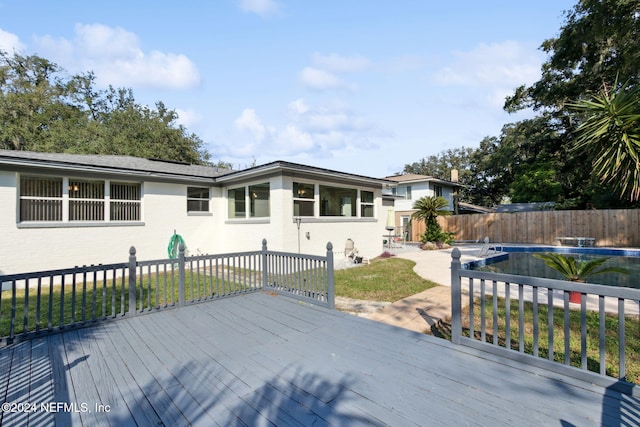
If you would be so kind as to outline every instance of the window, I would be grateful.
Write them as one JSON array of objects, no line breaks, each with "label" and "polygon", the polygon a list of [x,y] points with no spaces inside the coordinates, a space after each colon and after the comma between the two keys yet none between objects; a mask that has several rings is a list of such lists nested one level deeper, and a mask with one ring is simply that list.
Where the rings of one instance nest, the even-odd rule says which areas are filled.
[{"label": "window", "polygon": [[314,216],[315,196],[315,185],[312,184],[293,182],[293,207],[294,209],[293,216]]},{"label": "window", "polygon": [[442,197],[443,193],[443,187],[439,185],[434,185],[434,195],[437,197]]},{"label": "window", "polygon": [[187,187],[187,212],[209,212],[209,201],[210,197],[209,192],[209,188],[203,187]]},{"label": "window", "polygon": [[324,186],[320,185],[319,190],[321,203],[320,206],[320,216],[344,216],[348,217],[352,216],[356,216],[356,204],[357,190],[353,189],[337,187]]},{"label": "window", "polygon": [[20,222],[93,222],[116,221],[141,221],[141,183],[111,183],[107,181],[102,181],[67,178],[36,177],[22,176],[20,180]]},{"label": "window", "polygon": [[270,217],[270,187],[269,183],[263,183],[249,186],[250,204],[250,217]]},{"label": "window", "polygon": [[228,218],[245,218],[246,214],[245,187],[240,187],[242,188],[230,189],[228,191]]},{"label": "window", "polygon": [[105,191],[105,185],[104,181],[90,181],[70,179],[68,185],[69,209],[69,221],[104,221]]},{"label": "window", "polygon": [[26,177],[22,176],[20,182],[20,221],[62,221],[62,208],[63,204],[62,189],[62,178],[48,178]]},{"label": "window", "polygon": [[361,210],[361,217],[374,217],[374,193],[369,191],[360,191],[361,199],[360,206]]},{"label": "window", "polygon": [[[253,218],[270,217],[270,183],[262,183],[227,190],[228,202],[228,219],[243,219],[248,217]],[[247,212],[247,199],[248,197],[249,209]]]},{"label": "window", "polygon": [[130,183],[110,183],[110,221],[141,221],[141,188],[140,184]]},{"label": "window", "polygon": [[412,190],[411,186],[399,186],[397,187],[392,189],[392,193],[406,200],[411,200],[412,196]]}]

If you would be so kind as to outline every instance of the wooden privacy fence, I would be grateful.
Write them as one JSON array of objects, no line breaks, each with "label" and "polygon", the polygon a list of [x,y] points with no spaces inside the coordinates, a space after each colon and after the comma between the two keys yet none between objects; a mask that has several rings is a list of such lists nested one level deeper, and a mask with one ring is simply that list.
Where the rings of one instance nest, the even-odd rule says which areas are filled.
[{"label": "wooden privacy fence", "polygon": [[256,251],[186,257],[184,245],[180,245],[178,258],[147,261],[137,261],[135,248],[131,247],[128,262],[105,265],[96,265],[21,274],[0,275],[0,346],[49,333],[92,324],[101,321],[111,320],[261,290],[276,292],[334,309],[334,281],[332,244],[328,242],[326,256],[319,256],[271,251],[267,250],[267,241],[263,240],[261,250]]},{"label": "wooden privacy fence", "polygon": [[[453,233],[456,241],[473,241],[487,237],[493,242],[541,244],[550,245],[557,244],[556,237],[586,237],[595,238],[595,246],[632,247],[640,247],[640,209],[613,209],[609,210],[593,210],[543,211],[462,215],[437,217],[444,231]],[[424,231],[424,222],[413,221],[413,236],[416,241]]]}]

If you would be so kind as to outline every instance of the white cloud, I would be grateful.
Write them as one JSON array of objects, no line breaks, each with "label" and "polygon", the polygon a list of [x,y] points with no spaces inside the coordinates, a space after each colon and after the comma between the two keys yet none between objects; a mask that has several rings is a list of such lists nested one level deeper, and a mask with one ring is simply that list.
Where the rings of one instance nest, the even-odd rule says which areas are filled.
[{"label": "white cloud", "polygon": [[242,131],[248,131],[253,137],[257,142],[261,142],[264,138],[266,133],[266,129],[259,117],[257,115],[254,109],[246,108],[241,114],[234,122],[236,128]]},{"label": "white cloud", "polygon": [[309,105],[302,98],[289,102],[287,120],[281,125],[266,125],[254,109],[246,108],[234,122],[236,129],[246,136],[250,136],[251,140],[238,144],[226,144],[214,147],[217,153],[240,159],[249,155],[259,155],[268,158],[276,157],[280,159],[287,158],[331,157],[343,152],[356,152],[374,147],[376,139],[389,137],[389,133],[382,130],[377,126],[354,112],[340,102],[335,102],[330,105]]},{"label": "white cloud", "polygon": [[239,0],[239,6],[242,11],[246,13],[254,13],[264,18],[265,17],[272,15],[276,13],[280,10],[280,5],[276,2],[272,0]]},{"label": "white cloud", "polygon": [[178,115],[178,119],[176,121],[177,125],[182,125],[188,129],[201,122],[203,116],[198,112],[194,110],[184,110],[177,108],[175,110]]},{"label": "white cloud", "polygon": [[270,149],[274,154],[281,155],[296,155],[302,153],[308,153],[314,151],[316,144],[311,134],[303,131],[293,124],[289,124],[275,136],[275,145]]},{"label": "white cloud", "polygon": [[24,45],[20,42],[19,37],[13,34],[0,29],[0,50],[4,51],[11,54],[15,51],[18,52],[24,50]]},{"label": "white cloud", "polygon": [[349,83],[339,76],[340,74],[353,73],[370,68],[372,64],[370,60],[365,57],[359,55],[349,56],[345,56],[332,53],[327,55],[315,52],[312,56],[312,66],[305,67],[301,72],[299,76],[300,82],[305,86],[312,89],[321,90],[343,89],[351,90],[355,90],[357,85]]},{"label": "white cloud", "polygon": [[72,72],[94,71],[96,78],[96,83],[103,87],[110,85],[131,87],[129,86],[179,89],[197,86],[200,82],[200,76],[196,66],[186,55],[162,52],[155,50],[147,52],[142,50],[137,35],[119,27],[115,28],[99,24],[84,25],[78,23],[75,28],[75,36],[73,40],[48,36],[36,37],[35,41],[40,51],[44,50],[45,55]]},{"label": "white cloud", "polygon": [[437,83],[446,84],[476,86],[487,85],[512,85],[529,84],[534,82],[540,77],[540,65],[543,60],[543,56],[534,46],[513,41],[506,41],[501,43],[481,44],[471,51],[454,53],[456,60],[451,64],[435,73],[434,77]]},{"label": "white cloud", "polygon": [[454,53],[455,60],[435,73],[432,77],[436,84],[448,86],[461,86],[466,88],[467,93],[471,98],[473,93],[479,94],[472,103],[476,109],[488,106],[501,110],[504,105],[505,97],[512,94],[515,87],[524,84],[531,84],[540,78],[540,68],[544,58],[543,54],[538,51],[535,45],[511,41],[506,41],[501,43],[485,44],[479,44],[474,50]]},{"label": "white cloud", "polygon": [[361,71],[366,69],[371,66],[371,61],[363,56],[344,56],[333,53],[328,55],[324,55],[319,53],[314,53],[312,56],[312,62],[317,66],[325,70],[336,73],[345,73]]},{"label": "white cloud", "polygon": [[325,90],[326,89],[340,89],[350,87],[347,83],[334,74],[325,70],[309,67],[304,68],[300,74],[300,81],[306,86],[313,89]]}]

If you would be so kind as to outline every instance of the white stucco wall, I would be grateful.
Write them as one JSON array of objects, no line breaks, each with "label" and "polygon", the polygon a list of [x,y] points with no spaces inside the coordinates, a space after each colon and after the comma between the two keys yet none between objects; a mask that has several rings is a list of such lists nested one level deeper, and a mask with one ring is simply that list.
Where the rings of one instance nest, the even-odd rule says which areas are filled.
[{"label": "white stucco wall", "polygon": [[[18,224],[17,172],[0,171],[0,219],[2,235],[0,242],[0,275],[62,268],[101,263],[127,262],[130,246],[136,246],[138,260],[167,259],[167,246],[174,230],[184,238],[190,255],[260,250],[262,239],[267,239],[269,250],[298,252],[298,229],[293,217],[293,178],[277,175],[241,184],[246,185],[270,182],[270,217],[241,220],[229,220],[227,212],[227,187],[211,187],[211,212],[207,214],[186,214],[186,184],[175,184],[163,182],[143,182],[142,187],[142,221],[131,225],[102,223],[82,224],[67,223],[31,224]],[[327,242],[332,242],[337,257],[341,257],[347,239],[351,238],[362,255],[372,258],[383,252],[382,239],[386,232],[387,207],[382,207],[381,190],[344,184],[328,183],[332,185],[358,188],[375,192],[374,218],[340,217],[303,217],[300,227],[300,253],[325,255]]]},{"label": "white stucco wall", "polygon": [[123,262],[128,260],[129,248],[135,245],[140,260],[167,258],[167,245],[174,230],[183,236],[192,254],[198,249],[204,252],[215,250],[214,230],[211,226],[212,215],[204,216],[186,215],[186,185],[148,182],[143,183],[143,220],[141,224],[112,226],[108,224],[87,226],[76,224],[60,224],[52,223],[45,226],[22,227],[17,224],[18,212],[18,200],[16,192],[17,173],[1,171],[0,176],[0,216],[3,237],[0,241],[0,274],[6,274],[72,267],[78,265]]},{"label": "white stucco wall", "polygon": [[[227,219],[227,204],[226,197],[215,200],[214,205],[214,212],[221,212],[223,215],[215,215],[217,238],[221,243],[220,247],[225,251],[242,251],[260,247],[263,238],[267,239],[268,249],[298,253],[298,228],[293,216],[293,178],[285,176],[276,176],[269,179],[271,194],[271,217],[262,219],[232,220]],[[361,254],[370,257],[378,256],[382,251],[382,241],[385,229],[387,210],[382,207],[381,190],[377,188],[374,192],[375,202],[375,218],[335,217],[302,217],[299,234],[300,252],[308,254],[325,255],[327,242],[332,242],[335,252],[343,253],[345,243],[348,238],[353,239]],[[220,190],[222,195],[226,196],[228,188],[234,188],[238,185],[231,185]],[[265,182],[265,180],[249,181],[247,185]],[[296,181],[315,183],[314,181],[296,179]],[[361,188],[371,192],[372,188]],[[329,184],[351,187],[343,184]]]}]

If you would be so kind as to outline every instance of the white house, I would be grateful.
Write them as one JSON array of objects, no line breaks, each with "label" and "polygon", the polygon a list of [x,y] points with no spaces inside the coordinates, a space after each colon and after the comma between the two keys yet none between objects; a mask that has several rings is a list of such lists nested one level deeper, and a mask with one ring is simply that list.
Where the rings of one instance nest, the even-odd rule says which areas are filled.
[{"label": "white house", "polygon": [[[397,234],[402,234],[409,230],[411,222],[411,216],[414,211],[413,206],[416,201],[423,197],[427,197],[440,196],[449,202],[447,210],[454,211],[454,197],[456,190],[461,184],[436,178],[431,176],[415,174],[400,175],[389,176],[384,179],[396,182],[397,186],[392,188],[392,192],[395,197],[394,207],[395,215],[395,222],[397,226]],[[410,233],[404,237],[412,240],[416,240],[416,236],[411,237]]]},{"label": "white house", "polygon": [[183,236],[190,254],[259,250],[263,238],[267,238],[269,250],[325,255],[327,242],[333,242],[335,252],[342,252],[348,237],[354,241],[362,256],[373,257],[381,254],[388,207],[394,203],[382,195],[395,185],[393,181],[279,161],[239,171],[123,156],[79,155],[0,150],[0,275],[100,263],[122,262],[128,255],[129,248],[135,245],[140,260],[167,258],[167,246],[174,232]]}]

